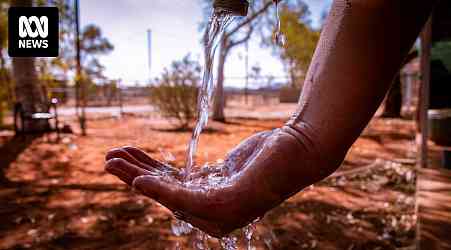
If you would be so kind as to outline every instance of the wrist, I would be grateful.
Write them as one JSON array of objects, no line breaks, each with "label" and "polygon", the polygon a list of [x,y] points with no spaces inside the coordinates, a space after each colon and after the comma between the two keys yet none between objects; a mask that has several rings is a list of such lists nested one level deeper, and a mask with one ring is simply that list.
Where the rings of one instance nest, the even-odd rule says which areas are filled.
[{"label": "wrist", "polygon": [[282,128],[284,132],[296,138],[298,142],[302,145],[304,150],[303,154],[308,156],[309,160],[309,167],[313,169],[316,182],[325,178],[337,170],[337,169],[341,164],[347,152],[343,152],[340,150],[331,150],[321,139],[320,131],[308,123],[301,121],[296,121],[292,119],[287,122]]}]

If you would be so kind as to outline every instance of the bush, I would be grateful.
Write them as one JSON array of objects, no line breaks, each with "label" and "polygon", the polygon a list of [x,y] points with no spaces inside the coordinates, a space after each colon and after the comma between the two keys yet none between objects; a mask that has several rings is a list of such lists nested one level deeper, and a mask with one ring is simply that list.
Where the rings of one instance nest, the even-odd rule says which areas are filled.
[{"label": "bush", "polygon": [[189,127],[189,122],[195,118],[197,111],[197,96],[200,79],[201,68],[198,62],[191,60],[189,54],[180,61],[173,62],[170,68],[165,70],[160,78],[156,79],[156,84],[150,88],[150,98],[151,104],[155,106],[162,114],[164,117],[176,119],[180,128],[185,129]]}]

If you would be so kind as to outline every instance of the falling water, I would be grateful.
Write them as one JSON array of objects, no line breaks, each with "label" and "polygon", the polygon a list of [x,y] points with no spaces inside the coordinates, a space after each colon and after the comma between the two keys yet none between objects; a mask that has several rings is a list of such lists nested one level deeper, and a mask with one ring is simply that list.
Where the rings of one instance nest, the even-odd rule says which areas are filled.
[{"label": "falling water", "polygon": [[286,39],[284,35],[281,31],[281,27],[280,12],[280,3],[279,5],[280,0],[276,0],[275,2],[276,24],[276,29],[274,34],[274,38],[273,38],[276,45],[283,46],[285,45],[286,41]]},{"label": "falling water", "polygon": [[[208,22],[204,37],[204,44],[205,62],[202,83],[198,97],[198,118],[189,143],[186,160],[185,177],[187,177],[191,174],[194,163],[194,158],[196,151],[200,134],[207,124],[209,115],[209,110],[215,89],[212,71],[215,57],[215,53],[227,26],[233,21],[234,17],[231,13],[224,11],[215,11]],[[191,224],[178,220],[176,220],[171,227],[174,235],[179,236],[192,233],[194,231],[196,235],[193,245],[194,248],[200,250],[209,249],[208,244],[209,235],[195,228]],[[274,42],[280,46],[285,45],[285,38],[281,31],[281,25],[279,13],[279,1],[275,1],[276,5],[276,12],[277,24],[276,31],[274,35]],[[256,229],[256,224],[258,220],[242,229],[247,246],[247,250],[252,250],[252,237]],[[237,243],[238,239],[233,236],[229,236],[220,239],[219,242],[224,250],[237,250]],[[208,176],[207,183],[202,183],[208,186],[216,186],[224,181],[223,176],[219,172],[212,171],[213,174]],[[192,184],[190,180],[185,180],[186,185]],[[165,156],[165,158],[173,160],[174,157]],[[207,164],[204,168],[209,167]]]},{"label": "falling water", "polygon": [[250,224],[246,227],[243,230],[243,231],[247,246],[247,250],[251,250],[252,248],[252,238],[254,233],[256,229],[256,225],[257,221],[254,221],[256,222]]},{"label": "falling water", "polygon": [[215,89],[212,72],[216,50],[219,44],[226,27],[232,22],[234,18],[231,13],[223,11],[219,12],[215,11],[209,21],[206,30],[204,37],[204,44],[205,62],[202,83],[198,97],[198,115],[197,122],[192,134],[187,154],[185,176],[190,176],[194,163],[193,159],[195,155],[200,134],[203,129],[208,124],[209,109]]}]

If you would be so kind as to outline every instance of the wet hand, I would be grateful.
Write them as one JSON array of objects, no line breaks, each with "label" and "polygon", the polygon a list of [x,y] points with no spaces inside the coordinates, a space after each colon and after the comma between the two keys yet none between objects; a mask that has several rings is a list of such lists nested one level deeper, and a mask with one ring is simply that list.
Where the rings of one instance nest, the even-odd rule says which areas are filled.
[{"label": "wet hand", "polygon": [[304,156],[305,148],[298,138],[283,129],[277,129],[272,131],[262,132],[252,136],[241,143],[228,154],[223,163],[204,167],[188,176],[184,175],[182,171],[153,159],[137,148],[131,147],[125,147],[111,150],[106,157],[106,170],[145,195],[157,201],[172,211],[177,218],[185,221],[215,237],[222,237],[236,229],[243,227],[261,217],[269,210],[278,205],[290,196],[313,182],[309,170],[302,167],[303,161],[308,160],[309,156]]}]

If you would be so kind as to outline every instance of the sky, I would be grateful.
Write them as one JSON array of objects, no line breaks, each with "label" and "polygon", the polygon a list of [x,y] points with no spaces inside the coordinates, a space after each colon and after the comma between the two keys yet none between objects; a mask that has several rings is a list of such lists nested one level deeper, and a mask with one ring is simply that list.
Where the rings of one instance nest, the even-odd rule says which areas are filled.
[{"label": "sky", "polygon": [[[172,61],[181,59],[190,52],[193,59],[203,60],[203,49],[200,43],[203,31],[199,30],[199,24],[203,20],[201,0],[94,0],[80,0],[80,7],[81,25],[95,24],[99,26],[104,34],[115,47],[113,52],[108,55],[101,57],[101,62],[105,67],[105,75],[112,79],[121,79],[122,83],[126,85],[142,84],[148,82],[148,79],[157,77],[161,74],[165,67],[169,67]],[[250,67],[257,65],[261,67],[263,75],[271,75],[277,77],[276,81],[284,81],[286,74],[282,62],[272,52],[270,48],[262,48],[257,38],[253,37],[249,44],[249,63]],[[239,78],[245,76],[244,46],[234,48],[225,65],[226,86],[240,87],[244,82]],[[311,12],[312,25],[318,28],[320,17],[329,5],[331,0],[304,0],[309,6]],[[149,74],[147,30],[152,29],[152,59],[151,70]]]}]

